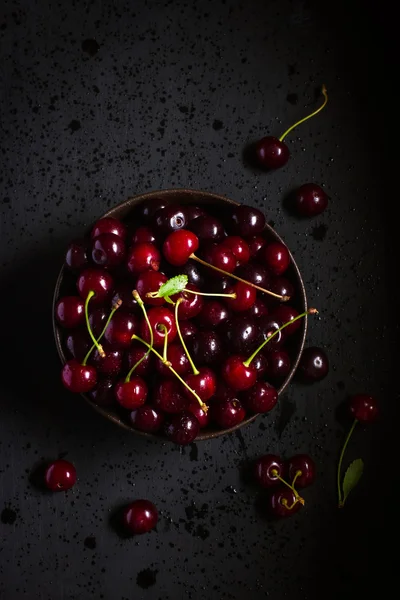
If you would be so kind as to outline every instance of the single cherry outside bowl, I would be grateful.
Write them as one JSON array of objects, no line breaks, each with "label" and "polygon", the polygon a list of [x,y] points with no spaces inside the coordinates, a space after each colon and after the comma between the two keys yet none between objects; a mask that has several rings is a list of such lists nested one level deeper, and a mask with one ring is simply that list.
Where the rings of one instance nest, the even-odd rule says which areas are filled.
[{"label": "single cherry outside bowl", "polygon": [[[239,205],[239,203],[220,195],[214,193],[187,189],[169,189],[165,190],[146,193],[129,198],[108,211],[100,217],[112,217],[125,221],[129,221],[130,214],[142,203],[150,203],[155,200],[162,200],[169,204],[193,204],[222,209],[226,205]],[[282,394],[289,384],[297,368],[304,346],[307,328],[307,316],[301,321],[301,327],[294,337],[294,346],[292,350],[292,366],[290,372],[278,388],[278,395]],[[300,312],[307,310],[307,299],[304,284],[298,266],[290,253],[291,263],[286,274],[295,287],[295,296],[291,304]],[[62,332],[55,320],[55,305],[63,293],[64,281],[66,277],[64,265],[60,271],[56,282],[53,299],[53,308],[52,313],[54,337],[58,353],[63,365],[67,360],[62,344]],[[92,402],[85,394],[81,394],[85,400],[99,413],[116,424],[138,435],[165,441],[160,435],[142,432],[137,430],[127,422],[111,407],[101,407]],[[218,437],[232,432],[254,421],[258,415],[253,414],[237,425],[228,429],[214,430],[206,430],[198,435],[195,441],[202,441]],[[270,225],[266,224],[265,231],[271,239],[284,243],[280,237]]]}]

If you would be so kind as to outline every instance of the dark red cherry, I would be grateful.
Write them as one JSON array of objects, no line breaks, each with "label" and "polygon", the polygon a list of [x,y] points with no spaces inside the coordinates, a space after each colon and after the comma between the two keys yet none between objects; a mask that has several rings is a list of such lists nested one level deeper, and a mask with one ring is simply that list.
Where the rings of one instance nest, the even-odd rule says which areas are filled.
[{"label": "dark red cherry", "polygon": [[266,382],[258,381],[252,388],[242,393],[241,398],[246,409],[254,413],[264,413],[268,412],[274,408],[278,399],[278,395],[277,391],[273,386]]},{"label": "dark red cherry", "polygon": [[259,331],[254,318],[246,314],[235,315],[221,326],[221,333],[226,344],[226,351],[241,354],[249,354],[258,346]]},{"label": "dark red cherry", "polygon": [[232,355],[223,363],[222,372],[223,378],[230,388],[237,391],[242,391],[250,388],[255,384],[257,377],[257,372],[254,366],[251,363],[247,368],[244,364],[246,357],[239,355]]},{"label": "dark red cherry", "polygon": [[221,428],[225,429],[229,429],[237,425],[242,422],[245,416],[245,410],[241,402],[236,397],[231,399],[221,400],[213,403],[211,408],[210,408],[212,420]]},{"label": "dark red cherry", "polygon": [[[203,330],[198,332],[193,342],[191,350],[194,362],[198,365],[214,365],[219,363],[222,359],[224,355],[223,350],[223,345],[220,336],[215,331],[209,330]],[[168,359],[171,361],[169,351],[168,353]]]},{"label": "dark red cherry", "polygon": [[227,220],[227,229],[230,235],[236,235],[245,237],[255,235],[261,233],[264,229],[266,220],[264,214],[259,210],[253,207],[246,205],[242,205],[235,207],[229,212]]},{"label": "dark red cherry", "polygon": [[329,361],[325,351],[317,347],[309,347],[304,350],[301,357],[296,374],[305,383],[312,383],[321,380],[326,377],[329,371]]},{"label": "dark red cherry", "polygon": [[[147,355],[148,348],[141,343],[141,342],[133,340],[129,348],[126,353],[126,357],[129,370],[141,360],[140,364],[136,367],[135,372],[134,370],[135,375],[146,376],[152,371],[154,364],[154,356],[150,351]],[[145,357],[142,361],[141,359],[145,356]]]},{"label": "dark red cherry", "polygon": [[[283,296],[288,296],[291,300],[295,294],[294,288],[291,282],[284,277],[278,277],[272,279],[268,289],[274,293]],[[269,295],[268,299],[269,305],[276,305],[280,306],[280,300],[277,299]]]},{"label": "dark red cherry", "polygon": [[184,211],[185,209],[186,217],[188,222],[193,220],[199,217],[206,216],[206,212],[200,207],[196,205],[186,205]]},{"label": "dark red cherry", "polygon": [[230,250],[236,260],[237,265],[249,262],[250,256],[250,249],[247,243],[244,239],[239,236],[230,236],[225,238],[221,244],[224,248],[225,247]]},{"label": "dark red cherry", "polygon": [[132,244],[145,243],[156,243],[156,238],[153,231],[150,227],[142,226],[137,228],[134,232],[132,236],[131,242]]},{"label": "dark red cherry", "polygon": [[316,473],[316,468],[313,460],[308,454],[300,454],[290,458],[287,462],[286,465],[287,476],[289,483],[293,485],[294,478],[296,477],[294,485],[295,488],[303,488],[311,484],[315,481]]},{"label": "dark red cherry", "polygon": [[106,271],[102,269],[95,269],[89,268],[81,272],[77,281],[77,288],[79,294],[85,301],[90,291],[94,291],[94,295],[90,301],[90,305],[106,303],[110,298],[113,291],[114,281],[111,275]]},{"label": "dark red cherry", "polygon": [[279,456],[272,454],[267,454],[257,459],[254,466],[254,476],[256,481],[261,487],[268,488],[280,485],[279,477],[283,477],[284,469],[284,465]]},{"label": "dark red cherry", "polygon": [[217,383],[216,390],[214,396],[209,401],[213,403],[217,401],[237,399],[237,395],[235,391],[228,387],[226,383],[222,378],[218,378]]},{"label": "dark red cherry", "polygon": [[[297,310],[287,304],[282,304],[273,311],[272,317],[275,318],[280,325],[281,326],[288,322],[293,320],[299,314]],[[292,324],[285,327],[285,336],[292,335],[301,327],[303,322],[299,319]]]},{"label": "dark red cherry", "polygon": [[148,224],[152,219],[157,211],[167,206],[165,199],[155,197],[142,202],[141,205],[136,209],[135,214],[136,222],[141,223]]},{"label": "dark red cherry", "polygon": [[254,357],[252,361],[252,365],[253,365],[257,372],[257,379],[260,380],[266,372],[267,371],[268,361],[265,355],[260,352]]},{"label": "dark red cherry", "polygon": [[350,411],[353,417],[358,420],[362,422],[372,422],[376,420],[379,412],[377,401],[374,397],[364,394],[353,395],[350,399]]},{"label": "dark red cherry", "polygon": [[184,340],[187,341],[194,339],[197,334],[198,330],[198,329],[195,324],[189,321],[183,321],[180,325],[181,334]]},{"label": "dark red cherry", "polygon": [[[211,273],[212,280],[211,278],[207,283],[207,293],[212,293],[216,294],[221,293],[226,293],[229,288],[231,287],[232,283],[232,279],[227,276],[225,278],[221,275],[218,277],[214,277],[215,271],[213,276]],[[210,274],[211,269],[208,269],[207,275],[211,275]]]},{"label": "dark red cherry", "polygon": [[[197,375],[193,374],[187,375],[184,379],[187,384],[200,398],[204,403],[214,395],[216,388],[216,375],[209,367],[201,367]],[[183,387],[183,393],[192,401],[195,399],[192,393],[185,387]]]},{"label": "dark red cherry", "polygon": [[255,146],[255,157],[259,166],[267,170],[274,170],[283,167],[288,162],[290,155],[288,147],[284,142],[273,136],[267,136],[260,139]]},{"label": "dark red cherry", "polygon": [[188,223],[185,208],[178,205],[172,204],[160,209],[155,213],[152,221],[154,230],[160,235],[165,236],[177,230],[186,228]]},{"label": "dark red cherry", "polygon": [[273,381],[281,381],[288,376],[291,368],[291,360],[289,355],[286,351],[282,349],[276,350],[270,350],[267,355],[267,365],[265,373],[267,378]]},{"label": "dark red cherry", "polygon": [[126,252],[125,242],[122,238],[114,234],[108,233],[104,233],[95,238],[92,242],[91,249],[91,257],[94,264],[105,269],[112,269],[120,265],[125,258]]},{"label": "dark red cherry", "polygon": [[163,414],[157,409],[148,405],[143,405],[138,408],[131,413],[130,417],[132,424],[137,430],[142,431],[148,433],[154,433],[159,431],[164,421]]},{"label": "dark red cherry", "polygon": [[[272,315],[268,315],[264,317],[260,317],[257,321],[257,325],[260,333],[259,342],[260,344],[265,340],[270,337],[270,335],[276,331],[278,331],[281,325]],[[272,350],[280,348],[286,339],[284,332],[286,330],[282,330],[275,334],[270,340],[263,348],[263,352],[268,352]]]},{"label": "dark red cherry", "polygon": [[166,437],[171,441],[179,445],[186,445],[194,441],[200,430],[200,426],[198,421],[191,411],[186,410],[171,416],[167,422],[164,429]]},{"label": "dark red cherry", "polygon": [[104,307],[100,306],[97,306],[90,309],[89,314],[89,320],[90,328],[95,338],[98,338],[102,332],[107,320],[109,315],[107,313]]},{"label": "dark red cherry", "polygon": [[[203,304],[203,296],[195,294],[187,291],[183,291],[170,297],[172,301],[177,302],[178,298],[181,298],[182,300],[179,305],[178,310],[178,319],[183,320],[190,319],[198,315],[202,308]],[[185,290],[190,290],[193,292],[201,292],[197,286],[188,283]]]},{"label": "dark red cherry", "polygon": [[121,281],[123,282],[116,283],[113,296],[112,297],[111,304],[114,305],[119,301],[123,302],[122,303],[121,307],[130,312],[134,312],[138,313],[139,309],[137,301],[133,298],[132,292],[136,287],[131,283]]},{"label": "dark red cherry", "polygon": [[167,281],[167,277],[159,271],[150,270],[144,272],[140,274],[136,282],[136,289],[139,295],[143,301],[147,304],[154,306],[162,306],[165,302],[164,298],[153,298],[146,296],[150,292],[154,292],[158,291],[161,285]]},{"label": "dark red cherry", "polygon": [[312,183],[307,183],[298,188],[293,195],[293,208],[297,215],[303,217],[312,217],[321,214],[327,208],[328,202],[328,197],[325,191],[319,185]]},{"label": "dark red cherry", "polygon": [[[170,363],[172,367],[179,375],[183,375],[189,372],[191,367],[189,361],[185,352],[180,342],[176,342],[168,344],[167,353],[167,358]],[[159,373],[164,377],[174,377],[174,375],[168,366],[167,366],[158,358],[156,358],[155,363],[156,368]]]},{"label": "dark red cherry", "polygon": [[210,420],[209,415],[209,411],[207,412],[204,411],[196,399],[195,399],[188,405],[187,410],[194,415],[199,423],[200,428],[204,428],[208,425]]},{"label": "dark red cherry", "polygon": [[286,271],[290,264],[290,255],[288,250],[286,246],[279,242],[272,242],[267,244],[264,250],[264,257],[265,263],[271,272],[276,276],[282,275]]},{"label": "dark red cherry", "polygon": [[250,257],[253,258],[262,260],[262,248],[264,248],[266,244],[266,239],[262,236],[258,234],[251,236],[246,240],[249,248],[250,253]]},{"label": "dark red cherry", "polygon": [[180,274],[187,275],[188,279],[188,282],[196,286],[200,289],[204,287],[205,281],[203,274],[197,263],[192,260],[188,260],[185,264],[178,268],[178,273],[175,274]]},{"label": "dark red cherry", "polygon": [[131,343],[133,335],[138,333],[139,325],[139,318],[135,315],[121,308],[113,315],[113,316],[105,331],[104,338],[110,345],[116,348],[128,348]]},{"label": "dark red cherry", "polygon": [[130,533],[135,535],[147,533],[148,532],[156,527],[158,520],[158,512],[154,504],[147,500],[136,500],[128,506],[126,508],[123,515],[123,522],[126,528]]},{"label": "dark red cherry", "polygon": [[[154,307],[148,311],[148,317],[153,333],[153,343],[156,348],[163,347],[165,335],[167,332],[168,338],[168,344],[174,340],[177,334],[177,330],[175,320],[174,313],[165,307]],[[148,325],[146,320],[143,319],[140,326],[140,334],[143,339],[149,343],[150,343],[150,334]],[[164,326],[166,328],[166,333],[165,331]]]},{"label": "dark red cherry", "polygon": [[154,406],[158,409],[168,413],[178,413],[184,410],[188,404],[188,399],[183,395],[182,386],[176,378],[173,379],[164,379],[159,381],[156,385],[153,392],[153,400]]},{"label": "dark red cherry", "polygon": [[189,230],[181,229],[170,234],[166,239],[163,246],[163,253],[166,260],[171,264],[175,266],[180,266],[184,265],[192,254],[196,252],[199,246],[199,238]]},{"label": "dark red cherry", "polygon": [[[235,270],[237,263],[236,259],[230,249],[226,247],[221,244],[212,247],[209,251],[205,260],[214,266],[227,272],[231,273]],[[221,275],[217,272],[213,272],[210,269],[209,276],[218,277]]]},{"label": "dark red cherry", "polygon": [[201,310],[196,319],[196,322],[203,327],[208,328],[213,328],[217,327],[225,322],[229,319],[231,313],[227,307],[221,302],[217,300],[211,300],[206,302],[205,302]]},{"label": "dark red cherry", "polygon": [[128,271],[134,275],[137,275],[148,270],[158,271],[159,269],[161,257],[159,250],[153,243],[139,243],[134,245],[128,250],[127,261],[127,265]]},{"label": "dark red cherry", "polygon": [[118,375],[122,368],[122,363],[123,355],[122,350],[117,348],[103,347],[105,355],[101,357],[97,349],[95,349],[90,357],[89,362],[96,368],[97,372],[107,376],[114,376]]},{"label": "dark red cherry", "polygon": [[114,381],[110,378],[106,378],[100,380],[96,386],[87,394],[92,402],[99,406],[107,407],[113,405],[115,401],[114,388]]},{"label": "dark red cherry", "polygon": [[282,518],[290,516],[298,512],[302,505],[297,499],[293,491],[289,488],[287,486],[278,488],[272,492],[269,498],[269,511],[273,516]]},{"label": "dark red cherry", "polygon": [[126,235],[126,228],[124,224],[120,221],[112,217],[106,217],[97,221],[93,227],[91,234],[91,238],[94,239],[98,237],[103,234],[113,234],[125,239]]},{"label": "dark red cherry", "polygon": [[50,463],[46,469],[44,477],[46,487],[52,491],[65,491],[73,487],[77,480],[76,470],[73,464],[65,460],[60,459]]},{"label": "dark red cherry", "polygon": [[225,301],[227,305],[232,311],[237,312],[243,312],[249,310],[254,303],[256,299],[256,289],[248,284],[244,283],[238,280],[228,291],[228,293],[235,293],[237,298],[226,297]]},{"label": "dark red cherry", "polygon": [[256,298],[255,302],[254,303],[250,308],[248,312],[248,314],[252,317],[256,319],[268,315],[268,308],[265,302],[260,298]]},{"label": "dark red cherry", "polygon": [[87,244],[85,240],[76,240],[71,242],[67,249],[65,256],[65,264],[67,268],[73,271],[80,271],[84,269],[89,265],[87,248]]},{"label": "dark red cherry", "polygon": [[265,289],[269,289],[270,283],[270,276],[267,270],[263,266],[258,263],[252,262],[254,263],[249,263],[239,266],[235,272],[236,275],[244,280],[259,286]]},{"label": "dark red cherry", "polygon": [[55,308],[55,314],[58,324],[66,328],[72,329],[84,323],[85,317],[84,303],[79,296],[65,296],[58,301]]},{"label": "dark red cherry", "polygon": [[82,361],[88,352],[92,345],[92,342],[86,329],[80,329],[71,332],[65,339],[65,345],[72,357],[78,360],[78,361]]},{"label": "dark red cherry", "polygon": [[118,403],[124,408],[129,410],[133,410],[143,405],[147,399],[148,389],[146,382],[139,376],[135,375],[128,381],[122,380],[118,381],[115,387],[115,396]]},{"label": "dark red cherry", "polygon": [[75,359],[68,360],[63,367],[61,377],[63,385],[70,391],[76,393],[85,393],[94,388],[97,382],[97,375],[96,370],[93,366],[87,365],[83,365]]},{"label": "dark red cherry", "polygon": [[205,216],[200,216],[189,223],[188,227],[197,237],[201,242],[210,241],[218,242],[223,239],[225,234],[224,229],[222,224],[219,220],[212,216],[208,215],[203,215]]}]

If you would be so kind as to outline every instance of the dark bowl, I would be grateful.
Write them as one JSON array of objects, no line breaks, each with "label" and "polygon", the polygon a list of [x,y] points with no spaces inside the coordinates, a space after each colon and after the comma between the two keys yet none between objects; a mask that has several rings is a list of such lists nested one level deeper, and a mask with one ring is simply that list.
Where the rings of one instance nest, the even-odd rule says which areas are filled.
[{"label": "dark bowl", "polygon": [[[212,205],[213,209],[223,209],[224,204],[238,205],[239,203],[214,193],[185,189],[170,189],[160,191],[141,194],[126,200],[105,213],[102,217],[107,217],[111,216],[121,220],[129,221],[129,217],[132,212],[139,204],[161,198],[169,203],[208,205]],[[293,304],[299,312],[307,311],[307,299],[303,281],[300,272],[291,253],[291,264],[288,270],[288,276],[295,287],[295,300]],[[287,388],[297,368],[305,342],[307,326],[307,316],[302,321],[301,327],[294,337],[295,341],[293,349],[294,358],[290,372],[278,389],[279,396]],[[83,398],[99,413],[116,424],[138,435],[163,440],[162,436],[142,432],[137,430],[121,419],[120,415],[111,408],[98,406],[89,399],[86,395],[82,394]],[[60,292],[63,288],[65,274],[63,265],[60,271],[55,287],[53,299],[53,311],[52,315],[54,336],[58,353],[63,364],[67,361],[61,342],[61,329],[55,321],[55,306],[60,296]],[[258,415],[254,414],[232,428],[221,430],[209,430],[197,436],[196,441],[211,439],[234,431],[254,421]],[[266,230],[271,238],[284,243],[278,234],[266,223]]]}]

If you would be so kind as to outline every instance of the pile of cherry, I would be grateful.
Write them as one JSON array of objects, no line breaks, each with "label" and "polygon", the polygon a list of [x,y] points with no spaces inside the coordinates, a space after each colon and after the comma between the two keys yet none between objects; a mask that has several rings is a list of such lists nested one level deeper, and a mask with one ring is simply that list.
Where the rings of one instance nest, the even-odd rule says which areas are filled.
[{"label": "pile of cherry", "polygon": [[[71,392],[86,393],[96,405],[116,408],[139,431],[162,434],[177,444],[191,443],[203,427],[228,429],[240,423],[248,415],[270,411],[278,401],[277,389],[291,371],[294,348],[293,337],[301,325],[301,317],[291,303],[296,290],[287,274],[291,259],[286,246],[268,237],[265,228],[265,217],[259,210],[245,205],[226,205],[219,215],[195,205],[178,206],[155,199],[139,207],[128,224],[110,217],[101,219],[93,226],[89,239],[72,242],[66,252],[64,286],[69,295],[61,296],[55,307],[56,322],[66,331],[62,343],[69,358],[62,371],[62,382]],[[318,379],[327,374],[327,359],[311,349],[311,357],[301,369],[305,379]]]}]

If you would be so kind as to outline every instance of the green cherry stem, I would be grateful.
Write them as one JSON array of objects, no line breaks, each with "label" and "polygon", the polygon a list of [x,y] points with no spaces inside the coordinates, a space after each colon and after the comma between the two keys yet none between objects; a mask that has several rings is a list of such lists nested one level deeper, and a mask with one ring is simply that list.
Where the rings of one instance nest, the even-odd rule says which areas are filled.
[{"label": "green cherry stem", "polygon": [[163,360],[164,364],[168,363],[169,362],[167,358],[168,338],[168,332],[167,328],[164,324],[160,324],[161,329],[164,330],[164,336],[163,355]]},{"label": "green cherry stem", "polygon": [[291,489],[295,496],[296,500],[296,502],[300,502],[304,506],[305,502],[303,498],[299,495],[296,489],[281,477],[278,473],[276,469],[273,469],[271,472],[273,475],[275,477],[290,489]]},{"label": "green cherry stem", "polygon": [[236,299],[237,295],[236,293],[226,293],[228,294],[222,293],[205,293],[192,290],[184,288],[183,292],[185,292],[190,293],[196,295],[204,296],[219,297],[232,298]]},{"label": "green cherry stem", "polygon": [[[99,345],[102,350],[103,354],[99,354],[102,356],[104,355],[104,351],[102,348],[102,346],[98,344],[100,340],[101,340],[113,316],[117,309],[121,306],[122,302],[122,300],[118,299],[113,306],[113,307],[107,320],[99,337],[98,337],[96,341],[98,345]],[[85,365],[91,354],[94,349],[95,347],[96,349],[96,344],[93,344],[86,355],[82,364]]]},{"label": "green cherry stem", "polygon": [[302,471],[301,470],[297,470],[293,479],[292,484],[291,484],[294,489],[294,487],[296,482],[299,476],[300,477],[302,475]]},{"label": "green cherry stem", "polygon": [[[98,342],[94,336],[89,322],[88,308],[90,300],[96,294],[92,289],[88,294],[85,303],[85,317],[87,329],[90,337],[93,343],[94,347],[96,347],[101,357],[105,357],[105,353],[102,347]],[[90,350],[86,358],[83,360],[86,361],[90,354],[91,350]],[[82,363],[86,365],[86,362]]]},{"label": "green cherry stem", "polygon": [[146,359],[150,352],[153,345],[154,338],[153,337],[153,333],[144,304],[137,290],[132,290],[132,294],[134,298],[140,307],[144,315],[144,317],[148,326],[150,335],[150,347],[146,353],[134,364],[128,373],[125,379],[125,382],[129,382],[132,374],[139,365]]},{"label": "green cherry stem", "polygon": [[350,439],[353,432],[359,420],[355,419],[348,433],[342,448],[341,453],[339,459],[337,473],[337,479],[338,501],[338,507],[341,508],[344,506],[344,501],[342,493],[341,484],[341,474],[342,464],[345,452]]},{"label": "green cherry stem", "polygon": [[[289,506],[286,498],[283,498],[282,501],[281,500],[283,506],[288,510],[292,510],[297,503],[298,502],[300,502],[303,506],[304,504],[304,499],[296,498],[293,503]],[[302,503],[301,501],[302,499]]]},{"label": "green cherry stem", "polygon": [[302,119],[297,122],[286,130],[280,137],[279,140],[282,142],[287,135],[296,127],[314,116],[320,112],[324,108],[328,101],[327,89],[326,89],[325,85],[323,85],[321,91],[324,97],[324,100],[322,105],[316,110]]},{"label": "green cherry stem", "polygon": [[194,254],[190,254],[189,258],[196,261],[204,266],[211,268],[216,271],[234,279],[252,287],[262,292],[272,296],[286,302],[291,298],[288,296],[282,296],[275,293],[269,290],[262,288],[251,282],[245,280],[231,273],[225,271],[201,259]]},{"label": "green cherry stem", "polygon": [[181,299],[183,298],[178,298],[177,302],[175,304],[175,321],[178,334],[181,343],[187,357],[191,366],[194,375],[198,375],[200,373],[199,372],[194,363],[187,348],[182,336],[181,332],[178,318],[178,314],[179,306],[183,300]]},{"label": "green cherry stem", "polygon": [[310,308],[297,316],[296,317],[282,325],[279,329],[276,330],[270,335],[267,338],[255,351],[243,364],[244,364],[247,368],[258,353],[267,343],[271,341],[271,339],[285,328],[293,323],[309,314],[318,314],[318,310],[314,308]]},{"label": "green cherry stem", "polygon": [[162,361],[171,371],[188,390],[192,393],[200,405],[204,412],[208,412],[208,406],[205,404],[203,402],[196,392],[191,388],[173,368],[169,362],[165,362],[162,357],[160,353],[159,353],[144,340],[135,334],[131,337],[142,343]]}]

